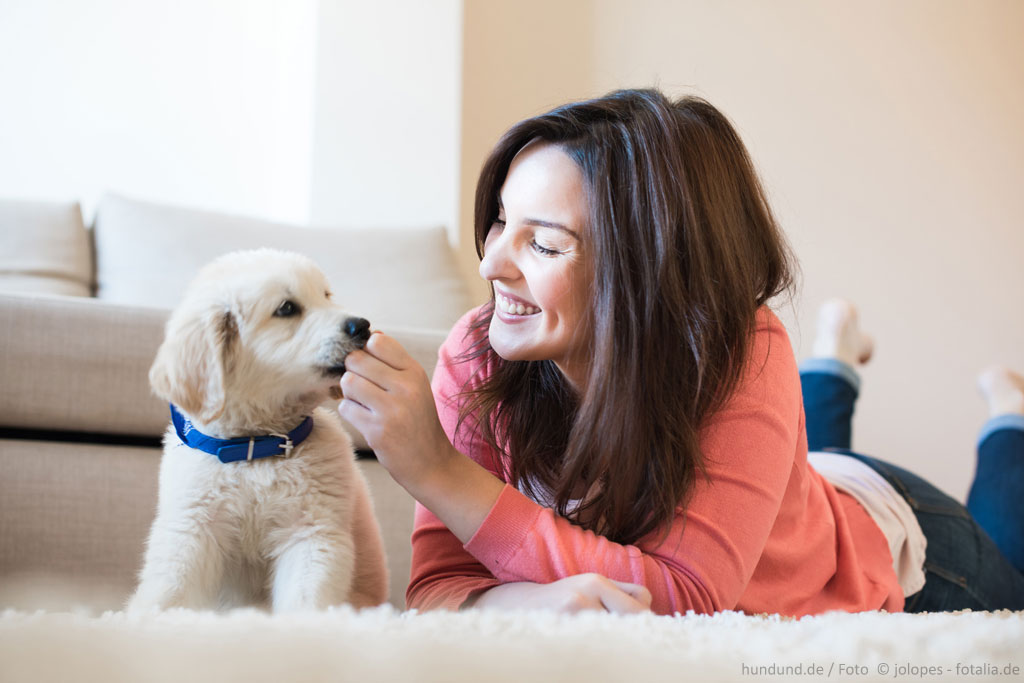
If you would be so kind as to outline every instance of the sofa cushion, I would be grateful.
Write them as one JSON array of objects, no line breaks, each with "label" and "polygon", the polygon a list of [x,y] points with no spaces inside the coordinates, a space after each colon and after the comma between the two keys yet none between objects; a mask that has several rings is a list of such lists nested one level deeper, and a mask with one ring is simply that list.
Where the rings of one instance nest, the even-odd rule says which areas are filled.
[{"label": "sofa cushion", "polygon": [[375,326],[394,325],[447,330],[472,305],[443,228],[327,230],[292,226],[231,215],[157,205],[108,195],[99,204],[94,227],[97,257],[97,298],[119,303],[174,308],[187,283],[202,266],[221,254],[238,249],[271,247],[304,253],[319,264],[332,284],[336,300],[353,313],[370,320]]},{"label": "sofa cushion", "polygon": [[85,297],[91,295],[92,257],[88,236],[78,203],[55,203],[0,200],[0,291],[57,294]]}]

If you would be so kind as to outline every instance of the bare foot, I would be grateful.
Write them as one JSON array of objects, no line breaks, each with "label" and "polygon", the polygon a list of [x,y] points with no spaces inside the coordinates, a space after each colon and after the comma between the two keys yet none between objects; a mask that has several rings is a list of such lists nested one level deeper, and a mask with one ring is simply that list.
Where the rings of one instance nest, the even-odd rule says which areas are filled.
[{"label": "bare foot", "polygon": [[1008,414],[1024,414],[1024,377],[1002,366],[992,366],[981,373],[978,377],[978,388],[988,404],[991,417]]},{"label": "bare foot", "polygon": [[812,351],[813,356],[819,358],[833,358],[844,362],[854,367],[865,364],[870,360],[874,349],[874,340],[860,330],[857,309],[852,303],[844,299],[835,298],[827,301],[819,309],[817,333]]}]

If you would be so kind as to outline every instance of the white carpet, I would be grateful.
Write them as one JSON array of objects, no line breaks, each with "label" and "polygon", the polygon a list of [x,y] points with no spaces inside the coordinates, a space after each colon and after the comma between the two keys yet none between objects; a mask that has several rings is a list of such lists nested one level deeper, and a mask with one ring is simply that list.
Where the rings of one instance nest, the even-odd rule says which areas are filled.
[{"label": "white carpet", "polygon": [[794,620],[727,612],[712,616],[657,617],[649,614],[625,617],[594,613],[569,616],[540,612],[401,613],[387,607],[355,612],[347,608],[299,616],[274,616],[248,609],[221,615],[178,610],[141,617],[111,611],[95,617],[87,614],[5,611],[0,619],[0,681],[106,681],[287,683],[294,681],[718,681],[846,681],[1024,681],[1024,612],[933,614],[836,613]]}]

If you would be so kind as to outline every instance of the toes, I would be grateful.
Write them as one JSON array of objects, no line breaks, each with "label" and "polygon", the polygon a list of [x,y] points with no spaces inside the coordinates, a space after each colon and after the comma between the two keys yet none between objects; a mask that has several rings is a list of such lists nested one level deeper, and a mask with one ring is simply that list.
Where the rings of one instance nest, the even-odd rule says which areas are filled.
[{"label": "toes", "polygon": [[873,355],[875,342],[872,336],[861,332],[861,346],[858,358],[860,364],[865,364],[869,362]]}]

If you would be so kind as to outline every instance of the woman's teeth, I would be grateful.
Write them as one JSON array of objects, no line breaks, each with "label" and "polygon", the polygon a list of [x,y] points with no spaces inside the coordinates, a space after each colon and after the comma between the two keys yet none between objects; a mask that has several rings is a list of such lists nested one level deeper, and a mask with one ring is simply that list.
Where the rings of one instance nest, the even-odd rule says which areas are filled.
[{"label": "woman's teeth", "polygon": [[496,304],[504,312],[515,315],[531,315],[539,312],[540,309],[514,302],[499,294],[496,294]]}]

